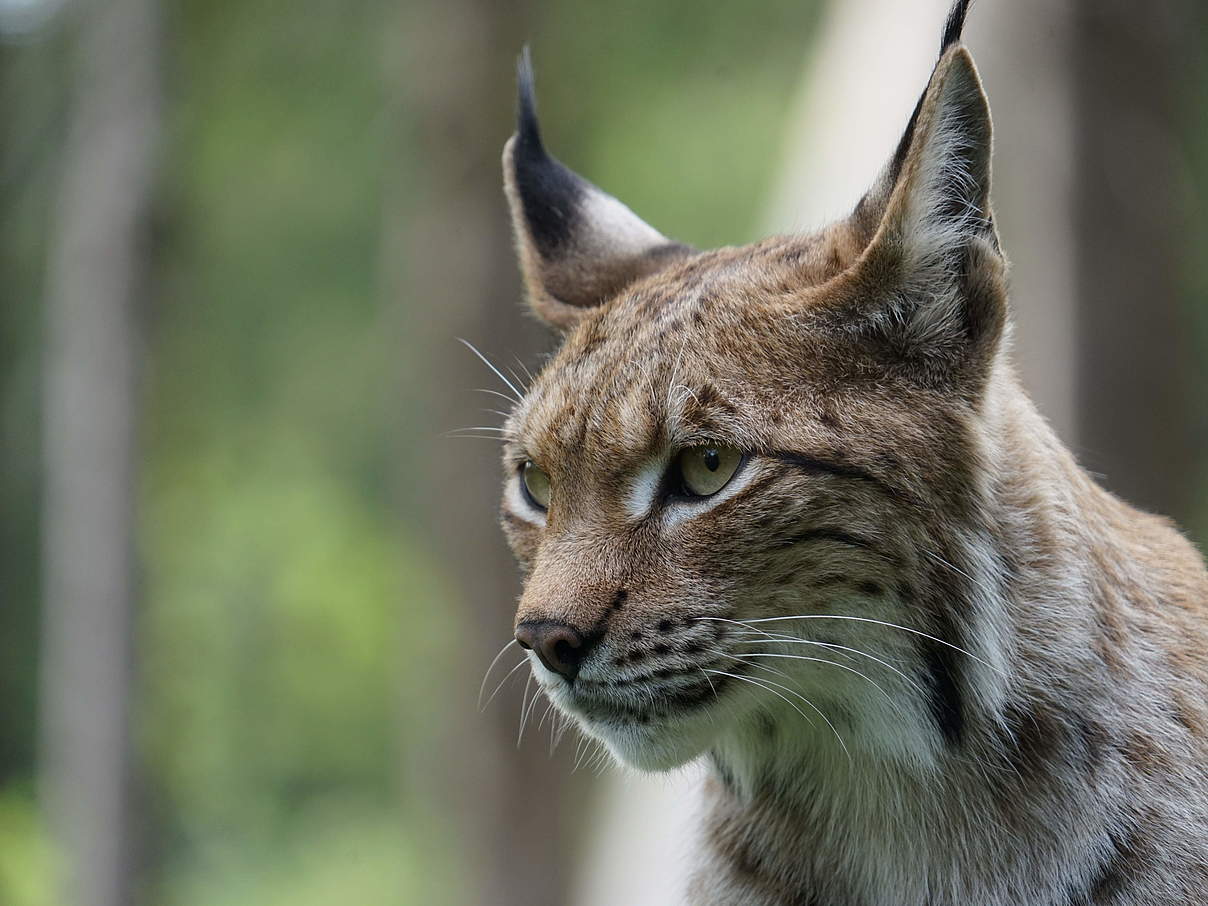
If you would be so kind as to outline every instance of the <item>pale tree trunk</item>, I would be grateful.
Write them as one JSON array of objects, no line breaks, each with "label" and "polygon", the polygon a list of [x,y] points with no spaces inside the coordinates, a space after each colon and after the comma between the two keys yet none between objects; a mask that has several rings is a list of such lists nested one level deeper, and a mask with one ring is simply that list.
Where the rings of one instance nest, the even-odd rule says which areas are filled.
[{"label": "pale tree trunk", "polygon": [[131,701],[134,671],[133,622],[136,593],[135,512],[138,458],[139,364],[143,354],[139,323],[149,270],[147,239],[160,115],[158,56],[159,34],[154,0],[99,0],[80,8],[73,78],[74,93],[54,219],[47,281],[44,404],[44,585],[41,698],[44,803],[62,858],[61,900],[73,906],[128,906],[134,899],[133,859]]},{"label": "pale tree trunk", "polygon": [[[523,669],[481,715],[474,706],[481,678],[496,651],[511,639],[519,576],[499,528],[500,471],[498,442],[477,438],[449,438],[450,429],[501,423],[488,409],[507,409],[507,402],[474,389],[511,393],[457,338],[475,343],[513,382],[508,368],[524,374],[515,357],[531,362],[550,339],[524,312],[502,188],[500,155],[514,119],[514,64],[524,39],[521,4],[507,0],[424,0],[403,5],[388,53],[390,92],[400,106],[398,122],[413,124],[400,141],[400,156],[411,157],[406,184],[394,177],[385,202],[384,284],[401,317],[400,332],[410,357],[400,364],[402,394],[423,417],[401,427],[399,497],[404,511],[419,514],[425,537],[454,584],[452,600],[404,600],[404,609],[435,609],[455,634],[432,647],[434,659],[426,666],[447,707],[442,740],[405,739],[406,788],[418,795],[438,791],[457,838],[467,902],[488,906],[560,906],[564,903],[571,839],[563,804],[569,771],[564,761],[551,763],[547,743],[530,730],[523,746],[516,745]],[[492,675],[498,681],[520,657],[516,649]]]},{"label": "pale tree trunk", "polygon": [[[996,213],[1012,263],[1013,305],[1019,361],[1028,386],[1065,439],[1071,442],[1076,425],[1074,374],[1076,349],[1072,171],[1074,140],[1072,71],[1066,50],[1068,18],[1061,5],[1038,0],[980,0],[971,14],[965,36],[977,59],[991,99],[998,151],[994,163]],[[788,123],[784,153],[763,220],[765,233],[812,230],[849,213],[892,153],[935,62],[949,0],[845,0],[829,4]],[[593,841],[577,883],[577,906],[669,906],[682,891],[696,806],[699,768],[670,777],[643,777],[623,772],[610,775],[593,816]]]},{"label": "pale tree trunk", "polygon": [[[993,205],[1006,251],[1010,259],[1015,358],[1028,388],[1062,437],[1072,443],[1077,423],[1074,361],[1079,343],[1075,333],[1074,141],[1075,131],[1073,71],[1068,51],[1069,15],[1065,5],[1044,0],[979,0],[971,11],[965,33],[989,95],[995,133]],[[812,229],[850,212],[895,146],[937,58],[941,30],[951,0],[846,0],[831,6],[790,127],[782,169],[769,205],[768,231]]]}]

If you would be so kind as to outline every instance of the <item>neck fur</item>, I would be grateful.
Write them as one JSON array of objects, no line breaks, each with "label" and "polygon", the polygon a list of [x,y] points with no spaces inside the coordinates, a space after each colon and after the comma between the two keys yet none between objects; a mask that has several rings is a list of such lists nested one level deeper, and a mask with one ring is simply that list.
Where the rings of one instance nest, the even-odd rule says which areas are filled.
[{"label": "neck fur", "polygon": [[[830,889],[838,903],[962,902],[998,903],[1000,891],[1033,889],[1045,879],[1078,875],[1080,855],[1103,845],[1120,767],[1104,758],[1116,695],[1096,644],[1099,603],[1092,562],[1111,541],[1096,527],[1117,503],[1085,477],[1011,377],[999,377],[986,395],[984,459],[973,517],[952,530],[944,551],[962,600],[948,602],[967,618],[961,638],[969,652],[960,675],[965,716],[960,740],[945,740],[933,731],[902,730],[906,748],[889,748],[861,731],[859,719],[831,718],[849,738],[846,755],[821,726],[810,728],[788,709],[750,719],[720,741],[710,756],[716,807],[732,821],[748,822],[770,858],[783,846],[787,872],[805,872],[813,889]],[[952,898],[933,899],[939,879],[952,887]]]}]

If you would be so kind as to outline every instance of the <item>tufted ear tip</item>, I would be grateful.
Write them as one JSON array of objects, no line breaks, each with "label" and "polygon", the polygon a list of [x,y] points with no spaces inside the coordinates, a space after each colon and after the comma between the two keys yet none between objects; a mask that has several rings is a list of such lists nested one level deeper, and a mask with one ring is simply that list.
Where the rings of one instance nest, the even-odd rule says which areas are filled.
[{"label": "tufted ear tip", "polygon": [[531,55],[526,45],[518,60],[517,130],[503,148],[504,180],[520,262],[531,306],[540,318],[562,329],[578,318],[584,310],[599,305],[635,280],[665,265],[687,247],[672,243],[617,200],[567,168],[546,150],[538,124]]},{"label": "tufted ear tip", "polygon": [[860,287],[860,297],[849,313],[884,350],[933,374],[984,374],[1003,335],[1006,320],[1005,261],[1001,254],[990,201],[992,128],[989,106],[971,54],[959,41],[969,0],[957,0],[945,27],[941,54],[888,166],[852,215],[853,229],[867,245],[852,271],[853,284]]},{"label": "tufted ear tip", "polygon": [[951,47],[961,41],[963,30],[967,16],[972,0],[955,0],[946,21],[942,36],[940,52],[941,57]]},{"label": "tufted ear tip", "polygon": [[517,114],[516,135],[525,143],[543,151],[536,111],[535,82],[530,49],[526,43],[517,61]]}]

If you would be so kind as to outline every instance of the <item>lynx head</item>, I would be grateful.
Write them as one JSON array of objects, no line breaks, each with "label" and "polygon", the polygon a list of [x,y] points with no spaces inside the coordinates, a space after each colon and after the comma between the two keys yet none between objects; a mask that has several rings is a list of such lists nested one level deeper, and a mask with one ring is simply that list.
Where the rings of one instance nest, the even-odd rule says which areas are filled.
[{"label": "lynx head", "polygon": [[630,765],[669,768],[705,752],[737,752],[753,738],[770,747],[813,745],[822,761],[863,750],[917,761],[956,744],[981,705],[994,698],[993,603],[983,591],[995,565],[978,556],[981,419],[1005,330],[1004,266],[989,205],[991,128],[988,108],[972,59],[959,42],[965,2],[950,17],[939,60],[895,153],[849,218],[812,235],[773,238],[743,247],[698,251],[669,239],[547,153],[538,130],[528,56],[520,64],[519,128],[504,150],[505,181],[524,278],[533,312],[562,333],[562,344],[507,420],[503,523],[527,579],[514,624],[537,677],[552,700]]}]

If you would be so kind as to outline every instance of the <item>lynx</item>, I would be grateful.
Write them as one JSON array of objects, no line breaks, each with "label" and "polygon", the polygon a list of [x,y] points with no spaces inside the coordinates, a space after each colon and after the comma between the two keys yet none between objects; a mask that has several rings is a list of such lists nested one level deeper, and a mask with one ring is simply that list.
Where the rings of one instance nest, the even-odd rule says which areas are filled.
[{"label": "lynx", "polygon": [[1208,904],[1208,576],[1199,553],[1167,520],[1133,509],[1097,485],[1074,461],[1021,390],[1009,359],[1006,266],[990,205],[991,119],[978,74],[961,37],[968,0],[957,0],[943,32],[941,56],[888,165],[848,218],[819,231],[704,252],[670,240],[548,154],[539,132],[527,53],[520,65],[518,130],[504,148],[505,185],[529,304],[563,339],[505,423],[503,525],[526,579],[514,631],[546,696],[624,764],[659,772],[699,759],[708,765],[688,902],[718,906],[1005,906]]}]

